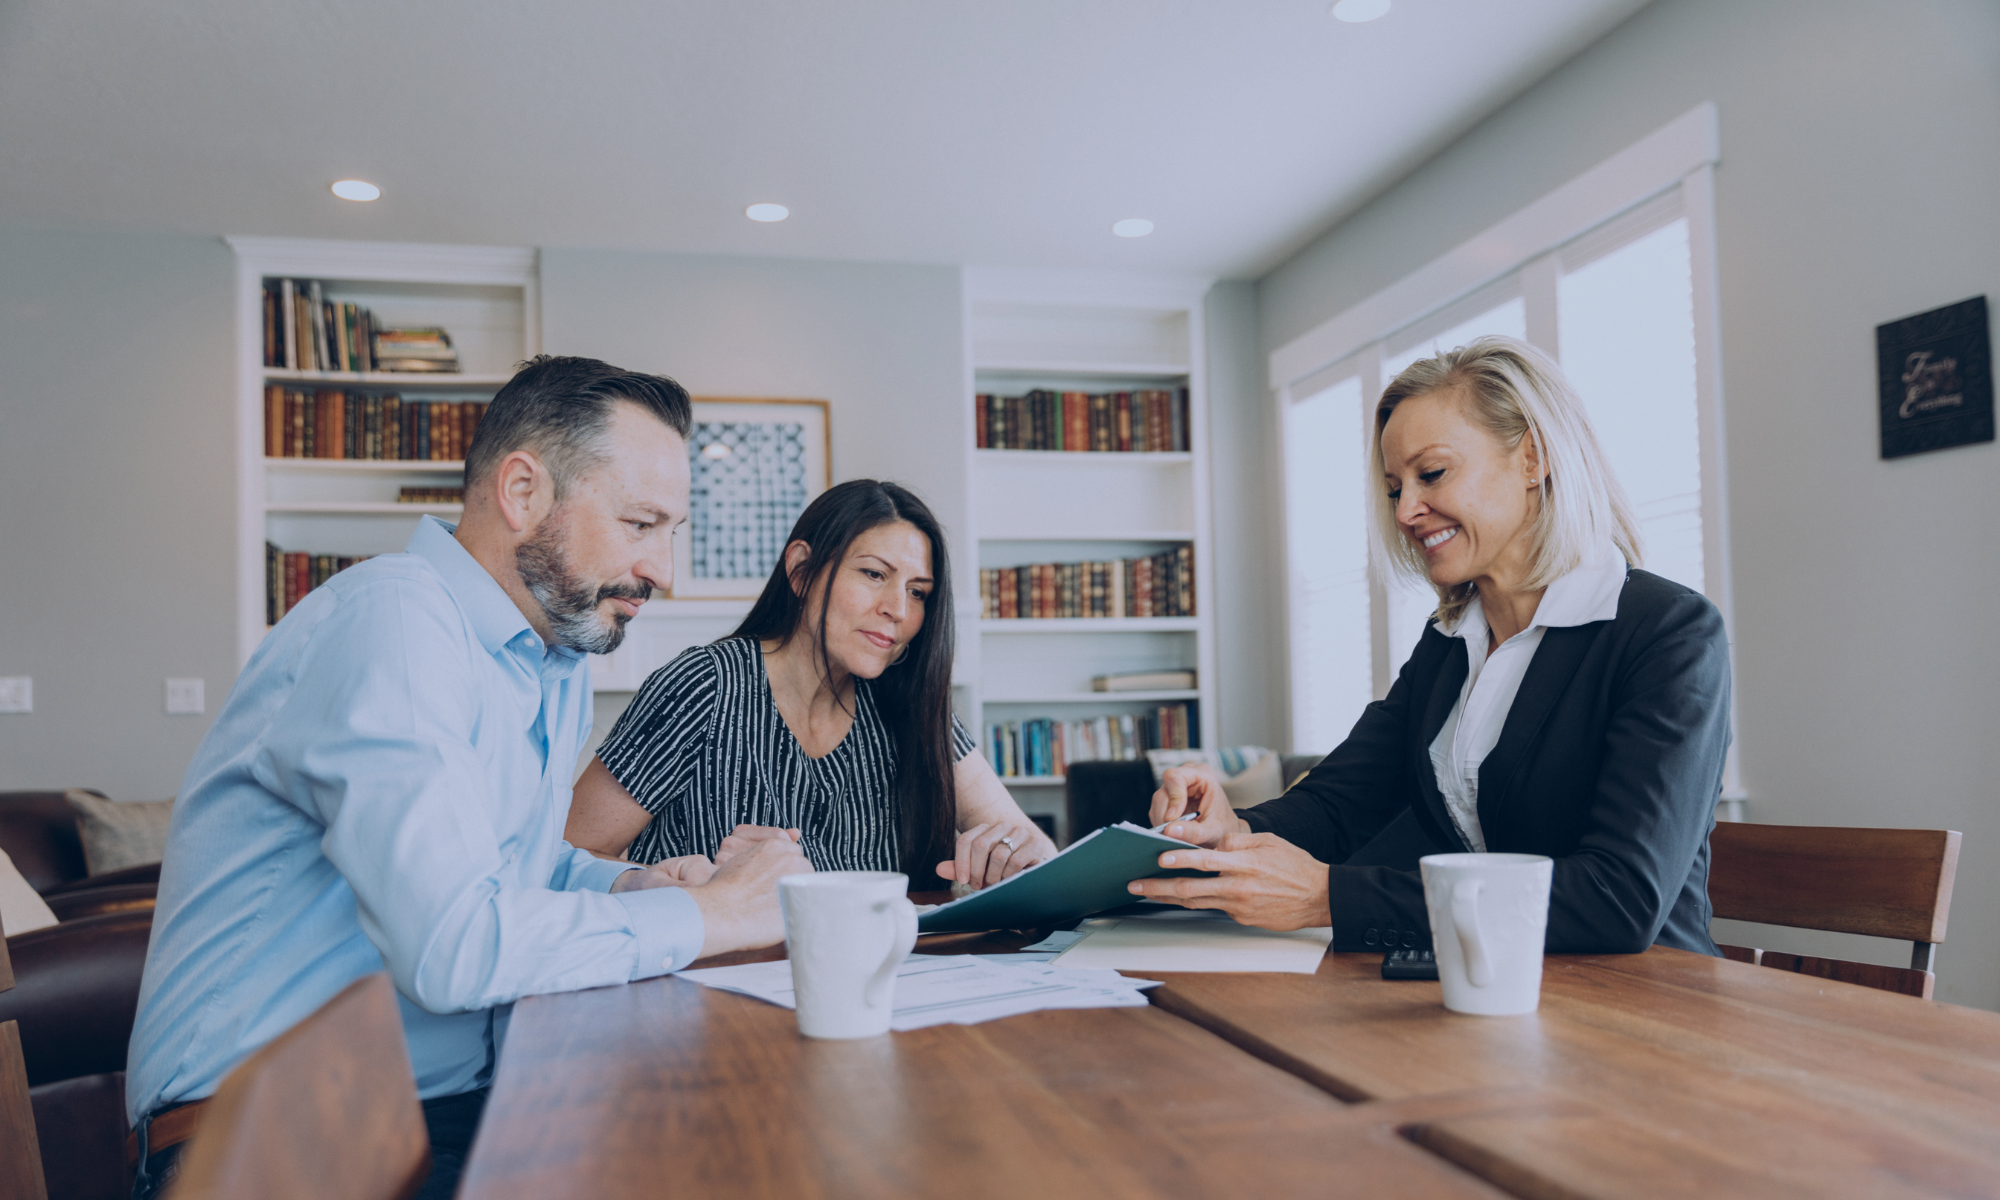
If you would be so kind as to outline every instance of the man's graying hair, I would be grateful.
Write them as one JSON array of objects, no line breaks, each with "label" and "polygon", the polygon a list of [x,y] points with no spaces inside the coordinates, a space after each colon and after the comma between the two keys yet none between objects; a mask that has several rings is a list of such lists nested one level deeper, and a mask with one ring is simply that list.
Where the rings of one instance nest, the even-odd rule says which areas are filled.
[{"label": "man's graying hair", "polygon": [[469,488],[487,478],[507,455],[524,448],[539,458],[552,477],[555,501],[561,502],[577,479],[605,460],[603,441],[616,402],[623,401],[638,405],[685,438],[691,433],[692,413],[689,395],[680,384],[664,376],[630,372],[591,358],[540,355],[520,365],[515,376],[498,392],[479,422],[465,460],[465,481]]}]

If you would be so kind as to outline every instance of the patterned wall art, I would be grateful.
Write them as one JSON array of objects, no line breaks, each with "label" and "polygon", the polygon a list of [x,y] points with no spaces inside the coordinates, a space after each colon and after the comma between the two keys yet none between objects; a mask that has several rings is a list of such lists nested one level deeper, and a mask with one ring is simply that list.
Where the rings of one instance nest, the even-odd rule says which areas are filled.
[{"label": "patterned wall art", "polygon": [[830,485],[829,403],[823,400],[695,398],[690,452],[690,520],[675,540],[674,598],[753,598],[759,593],[781,555],[792,526],[808,504]]}]

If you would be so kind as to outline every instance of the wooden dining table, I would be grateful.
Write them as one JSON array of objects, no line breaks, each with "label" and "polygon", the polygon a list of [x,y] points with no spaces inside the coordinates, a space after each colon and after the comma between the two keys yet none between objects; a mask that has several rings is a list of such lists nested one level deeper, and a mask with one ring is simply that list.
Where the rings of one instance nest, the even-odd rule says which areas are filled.
[{"label": "wooden dining table", "polygon": [[[1327,954],[1316,975],[1136,973],[1164,981],[1146,1008],[1053,1011],[844,1043],[802,1039],[791,1011],[670,976],[620,987],[528,998],[515,1005],[487,1111],[460,1190],[462,1198],[777,1197],[1347,1196],[1598,1198],[1703,1196],[2000,1197],[2000,1015],[1661,948],[1630,956],[1550,956],[1538,1013],[1480,1018],[1445,1011],[1438,983],[1383,981],[1379,955]],[[1035,934],[924,938],[922,953],[1007,952]]]}]

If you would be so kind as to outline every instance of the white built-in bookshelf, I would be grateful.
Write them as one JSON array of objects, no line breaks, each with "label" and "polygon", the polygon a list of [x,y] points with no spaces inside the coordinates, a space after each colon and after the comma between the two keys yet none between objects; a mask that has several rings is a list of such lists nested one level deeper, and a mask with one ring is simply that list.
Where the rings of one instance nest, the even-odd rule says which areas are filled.
[{"label": "white built-in bookshelf", "polygon": [[[1166,703],[1195,702],[1200,745],[1215,746],[1217,724],[1209,454],[1201,305],[1209,281],[1090,273],[968,270],[965,285],[968,411],[980,394],[1018,396],[1037,389],[1098,393],[1150,389],[1187,390],[1188,451],[1120,452],[980,449],[973,420],[967,422],[965,463],[973,554],[960,617],[977,635],[961,637],[958,706],[985,748],[987,725],[1043,719],[1077,720],[1145,712]],[[980,619],[976,568],[1140,558],[1181,545],[1193,547],[1195,616]],[[1096,675],[1167,669],[1193,669],[1194,689],[1123,693],[1094,693],[1091,682]],[[1063,776],[1016,775],[1002,779],[1028,812],[1055,816],[1063,837]]]},{"label": "white built-in bookshelf", "polygon": [[[425,512],[455,518],[460,505],[397,502],[402,487],[446,488],[462,485],[463,462],[266,457],[265,390],[269,384],[373,394],[395,393],[407,401],[487,401],[512,375],[515,364],[540,350],[537,259],[533,249],[237,237],[228,239],[236,255],[238,292],[238,497],[237,596],[239,661],[249,658],[267,631],[266,542],[291,552],[353,557],[400,551]],[[264,355],[264,283],[271,279],[319,280],[325,301],[359,305],[373,312],[382,327],[438,326],[449,330],[462,368],[458,373],[315,371],[266,366]]]}]

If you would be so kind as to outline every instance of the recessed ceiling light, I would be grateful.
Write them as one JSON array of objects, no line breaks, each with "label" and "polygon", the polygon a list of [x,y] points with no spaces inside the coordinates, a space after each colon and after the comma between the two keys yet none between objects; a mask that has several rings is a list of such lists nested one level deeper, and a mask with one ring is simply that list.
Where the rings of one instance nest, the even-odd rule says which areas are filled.
[{"label": "recessed ceiling light", "polygon": [[785,220],[789,215],[789,209],[783,205],[768,202],[751,204],[745,210],[745,215],[751,220],[761,222],[776,222]]},{"label": "recessed ceiling light", "polygon": [[1339,0],[1331,6],[1330,12],[1333,17],[1344,22],[1359,23],[1375,20],[1388,12],[1391,6],[1391,0]]},{"label": "recessed ceiling light", "polygon": [[1117,237],[1134,238],[1148,236],[1154,229],[1153,222],[1143,218],[1128,218],[1115,222],[1111,230]]},{"label": "recessed ceiling light", "polygon": [[380,188],[370,183],[360,180],[349,179],[335,182],[331,185],[332,192],[337,196],[344,199],[363,202],[376,200],[381,194]]}]

